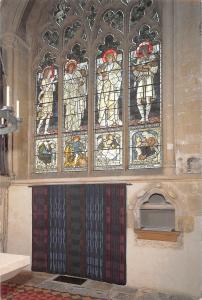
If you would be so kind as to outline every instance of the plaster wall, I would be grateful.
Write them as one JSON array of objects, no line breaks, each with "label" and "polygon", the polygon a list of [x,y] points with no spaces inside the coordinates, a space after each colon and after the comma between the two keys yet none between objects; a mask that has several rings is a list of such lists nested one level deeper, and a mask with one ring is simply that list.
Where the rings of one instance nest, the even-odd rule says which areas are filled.
[{"label": "plaster wall", "polygon": [[10,187],[9,192],[9,205],[8,228],[8,233],[7,252],[13,254],[31,255],[32,249],[32,207],[31,209],[32,201],[31,203],[32,195],[32,189],[26,186],[21,187]]},{"label": "plaster wall", "polygon": [[[170,291],[178,293],[184,293],[189,295],[200,296],[201,271],[199,263],[200,255],[199,227],[197,225],[193,233],[184,234],[183,241],[183,247],[175,248],[170,245],[161,245],[156,242],[150,244],[149,241],[138,244],[134,237],[134,233],[132,229],[128,229],[127,236],[127,279],[127,284],[132,287],[156,289],[164,291]],[[199,223],[202,218],[195,218],[195,223]]]},{"label": "plaster wall", "polygon": [[[200,262],[202,221],[201,217],[194,216],[194,213],[192,212],[191,226],[184,226],[185,231],[182,238],[179,242],[175,243],[152,241],[145,241],[137,240],[134,231],[134,226],[133,201],[136,195],[141,191],[148,188],[147,184],[142,184],[138,183],[128,187],[128,195],[127,199],[128,215],[127,238],[127,285],[136,288],[145,288],[157,289],[182,293],[193,295],[199,297],[200,293],[201,275],[201,267]],[[9,190],[9,207],[8,230],[8,237],[7,252],[12,253],[26,255],[31,255],[32,249],[32,213],[31,202],[32,192],[31,188],[25,185],[19,186],[11,186]],[[189,205],[188,201],[184,206]]]}]

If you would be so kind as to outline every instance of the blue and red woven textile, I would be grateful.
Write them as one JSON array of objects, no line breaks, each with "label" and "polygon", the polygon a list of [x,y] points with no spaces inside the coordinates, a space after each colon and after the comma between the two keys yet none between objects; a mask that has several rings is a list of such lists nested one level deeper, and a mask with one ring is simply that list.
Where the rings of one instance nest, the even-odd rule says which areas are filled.
[{"label": "blue and red woven textile", "polygon": [[89,278],[102,281],[119,284],[126,284],[126,184],[92,184],[90,185],[63,185],[41,186],[33,187],[33,216],[32,223],[33,227],[32,264],[32,270],[53,273],[65,274]]}]

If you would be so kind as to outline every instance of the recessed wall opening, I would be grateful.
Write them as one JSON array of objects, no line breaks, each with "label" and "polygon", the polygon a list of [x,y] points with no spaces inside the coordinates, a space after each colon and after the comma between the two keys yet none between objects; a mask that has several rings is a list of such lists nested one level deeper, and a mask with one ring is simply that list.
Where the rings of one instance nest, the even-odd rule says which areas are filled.
[{"label": "recessed wall opening", "polygon": [[150,196],[149,200],[143,203],[140,208],[140,228],[143,230],[148,230],[167,231],[174,231],[175,229],[175,210],[173,206],[168,202],[166,200],[163,195],[159,194],[154,194]]}]

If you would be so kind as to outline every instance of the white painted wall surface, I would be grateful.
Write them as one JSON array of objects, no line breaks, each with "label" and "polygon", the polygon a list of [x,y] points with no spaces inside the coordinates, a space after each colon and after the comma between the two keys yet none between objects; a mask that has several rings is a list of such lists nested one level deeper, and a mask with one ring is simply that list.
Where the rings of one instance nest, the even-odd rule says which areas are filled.
[{"label": "white painted wall surface", "polygon": [[13,254],[18,254],[31,256],[32,252],[32,189],[26,186],[11,186],[9,189],[9,204],[8,227],[8,233],[7,252]]},{"label": "white painted wall surface", "polygon": [[200,229],[197,225],[199,218],[196,218],[195,232],[184,234],[183,244],[180,248],[175,248],[171,245],[167,247],[153,242],[152,242],[150,246],[148,240],[144,245],[140,243],[138,244],[135,238],[133,230],[130,227],[127,231],[127,285],[132,287],[157,289],[170,292],[182,293],[199,297],[200,296],[201,274],[200,254],[201,250],[200,245]]}]

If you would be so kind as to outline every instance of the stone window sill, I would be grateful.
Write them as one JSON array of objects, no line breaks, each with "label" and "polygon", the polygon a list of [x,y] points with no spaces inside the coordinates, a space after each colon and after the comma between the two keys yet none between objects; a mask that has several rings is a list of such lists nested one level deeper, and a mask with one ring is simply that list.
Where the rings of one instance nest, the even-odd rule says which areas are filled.
[{"label": "stone window sill", "polygon": [[177,239],[180,233],[179,231],[157,231],[149,230],[135,229],[135,233],[136,233],[138,239],[150,240],[165,241],[173,242],[177,242]]}]

